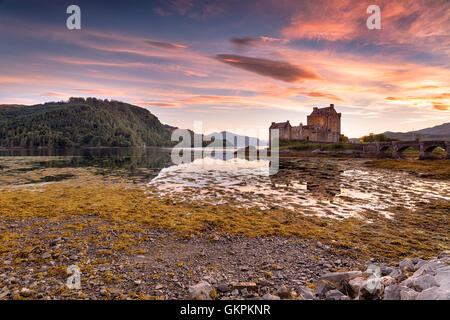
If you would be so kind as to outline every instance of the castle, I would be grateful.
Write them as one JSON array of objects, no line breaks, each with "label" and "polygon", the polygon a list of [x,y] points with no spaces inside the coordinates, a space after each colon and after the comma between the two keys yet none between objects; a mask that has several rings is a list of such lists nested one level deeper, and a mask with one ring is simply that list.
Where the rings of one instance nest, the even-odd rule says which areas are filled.
[{"label": "castle", "polygon": [[296,140],[306,140],[316,142],[340,142],[341,126],[341,113],[337,113],[334,108],[334,104],[330,104],[329,107],[322,108],[314,107],[312,113],[307,118],[307,125],[300,124],[299,126],[292,126],[288,121],[280,123],[271,122],[272,123],[269,129],[269,141],[271,141],[271,129],[279,129],[279,139]]}]

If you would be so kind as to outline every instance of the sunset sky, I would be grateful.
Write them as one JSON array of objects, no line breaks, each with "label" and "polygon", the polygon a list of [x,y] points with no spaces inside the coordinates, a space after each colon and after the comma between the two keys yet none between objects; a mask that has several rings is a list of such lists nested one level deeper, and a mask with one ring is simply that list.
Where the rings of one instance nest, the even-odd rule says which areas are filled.
[{"label": "sunset sky", "polygon": [[[199,0],[123,1],[42,1],[0,0],[0,104],[28,104],[64,100],[72,96],[121,100],[147,108],[164,123],[184,128],[193,128],[193,121],[202,120],[207,132],[218,130],[268,129],[272,121],[279,122],[289,120],[292,124],[304,123],[313,106],[325,107],[332,103],[342,115],[342,132],[349,137],[357,137],[372,132],[416,130],[450,121],[450,1],[395,1],[389,0],[353,1],[249,0],[203,1]],[[81,9],[81,30],[67,30],[66,25],[66,7],[76,3]],[[373,3],[381,7],[381,30],[368,30],[366,8]]]}]

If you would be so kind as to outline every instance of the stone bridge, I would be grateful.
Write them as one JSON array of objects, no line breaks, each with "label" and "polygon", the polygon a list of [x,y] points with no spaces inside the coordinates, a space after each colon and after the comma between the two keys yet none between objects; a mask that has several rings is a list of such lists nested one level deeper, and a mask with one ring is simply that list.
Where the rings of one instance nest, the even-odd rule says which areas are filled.
[{"label": "stone bridge", "polygon": [[[439,147],[445,150],[446,154],[445,158],[450,160],[450,141],[418,141],[402,141],[382,142],[378,142],[366,144],[363,144],[362,150],[366,153],[375,153],[379,157],[388,157],[401,158],[404,156],[403,151],[410,147],[414,148],[419,150],[419,159],[432,159],[433,157],[432,153],[435,148]],[[392,148],[392,153],[387,150]]]}]

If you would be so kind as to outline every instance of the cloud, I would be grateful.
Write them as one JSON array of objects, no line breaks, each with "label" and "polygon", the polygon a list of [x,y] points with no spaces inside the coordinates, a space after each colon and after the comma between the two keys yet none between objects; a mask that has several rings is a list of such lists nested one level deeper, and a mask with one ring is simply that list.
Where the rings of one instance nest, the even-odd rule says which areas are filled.
[{"label": "cloud", "polygon": [[344,102],[345,100],[334,94],[320,91],[309,91],[302,88],[278,88],[275,86],[270,86],[262,90],[264,96],[280,98],[287,98],[296,96],[301,95],[310,97],[315,98],[322,98],[335,101]]},{"label": "cloud", "polygon": [[413,96],[403,97],[389,97],[385,98],[388,100],[395,101],[415,101],[413,100],[420,101],[439,100],[450,100],[450,93],[442,93],[442,94],[434,96],[421,96],[417,97]]},{"label": "cloud", "polygon": [[369,2],[356,0],[347,1],[335,0],[321,0],[323,1],[299,2],[291,14],[290,23],[281,30],[280,34],[289,39],[309,39],[333,41],[347,41],[358,40],[364,43],[371,43],[379,45],[410,45],[417,49],[418,47],[427,48],[432,51],[441,51],[444,47],[447,54],[450,41],[448,25],[450,18],[450,2],[446,0],[417,1],[413,0],[378,0],[377,4],[381,10],[381,30],[369,30],[366,26],[366,21],[369,16],[366,12]]},{"label": "cloud", "polygon": [[289,39],[284,39],[269,37],[263,36],[259,38],[249,37],[244,37],[240,38],[238,37],[234,37],[230,39],[230,42],[238,46],[252,46],[260,44],[271,43],[278,43],[285,44],[289,43]]},{"label": "cloud", "polygon": [[184,107],[177,103],[160,102],[136,101],[138,102],[133,102],[133,104],[144,106],[151,106],[165,108],[182,108]]},{"label": "cloud", "polygon": [[54,92],[46,92],[42,93],[42,96],[51,97],[63,98],[67,98],[71,97],[70,95],[62,93]]},{"label": "cloud", "polygon": [[286,82],[293,82],[309,80],[322,80],[322,78],[314,71],[309,68],[297,65],[287,62],[277,61],[259,58],[248,57],[230,54],[218,54],[215,58],[219,61],[230,65],[234,67],[246,70],[257,74]]},{"label": "cloud", "polygon": [[445,111],[450,110],[450,105],[448,105],[436,102],[433,102],[433,109],[441,111]]},{"label": "cloud", "polygon": [[112,96],[121,96],[122,94],[121,92],[117,91],[106,90],[92,89],[75,89],[75,91],[87,94],[99,95]]},{"label": "cloud", "polygon": [[187,47],[185,45],[177,44],[166,42],[155,41],[149,40],[145,40],[144,42],[150,45],[165,49],[182,49]]}]

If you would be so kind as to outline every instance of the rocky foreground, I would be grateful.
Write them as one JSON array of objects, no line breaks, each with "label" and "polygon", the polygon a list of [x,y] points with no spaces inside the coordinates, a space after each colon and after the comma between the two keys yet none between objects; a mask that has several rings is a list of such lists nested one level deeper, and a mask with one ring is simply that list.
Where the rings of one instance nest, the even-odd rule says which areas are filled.
[{"label": "rocky foreground", "polygon": [[[219,297],[225,299],[241,299],[250,298],[266,300],[294,299],[299,300],[318,300],[322,299],[329,300],[450,300],[450,251],[442,252],[437,258],[426,260],[415,258],[408,258],[394,266],[370,264],[365,271],[360,270],[325,273],[315,283],[315,290],[309,287],[299,286],[295,291],[286,285],[282,285],[273,291],[267,290],[267,281],[255,282],[237,282],[229,284],[222,283],[214,286],[205,281],[189,287],[190,299],[208,300],[217,298],[219,293]],[[259,297],[262,291],[270,291]]]},{"label": "rocky foreground", "polygon": [[[121,239],[121,234],[112,228],[102,232],[91,223],[80,232],[76,242],[70,235],[60,236],[53,234],[62,228],[59,221],[47,222],[34,229],[29,229],[37,222],[26,220],[13,222],[4,220],[0,225],[4,236],[9,228],[24,235],[9,247],[3,246],[3,253],[0,257],[0,300],[19,299],[43,299],[47,300],[76,299],[92,300],[101,299],[212,299],[290,299],[307,300],[330,299],[336,300],[365,299],[450,299],[450,251],[443,252],[436,259],[426,260],[418,258],[405,259],[397,265],[390,265],[381,260],[359,261],[352,249],[339,250],[315,240],[275,237],[250,238],[243,236],[211,234],[189,239],[181,239],[164,230],[136,230],[133,235],[140,240],[135,244],[140,246],[132,250],[122,250],[111,245]],[[69,276],[68,267],[74,265],[80,268],[80,289],[69,289],[67,283]]]}]

